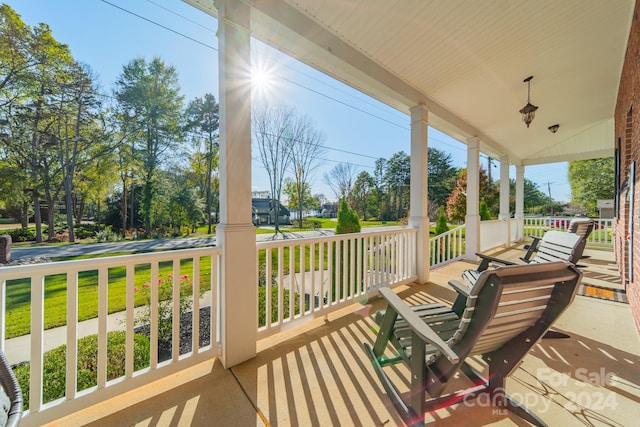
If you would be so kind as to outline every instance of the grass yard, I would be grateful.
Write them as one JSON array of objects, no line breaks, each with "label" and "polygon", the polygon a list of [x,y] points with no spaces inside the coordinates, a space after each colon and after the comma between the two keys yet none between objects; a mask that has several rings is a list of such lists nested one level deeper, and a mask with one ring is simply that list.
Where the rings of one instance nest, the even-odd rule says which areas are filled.
[{"label": "grass yard", "polygon": [[[29,279],[7,281],[6,288],[6,335],[8,339],[30,333],[31,303],[31,288]],[[65,274],[45,276],[44,324],[46,329],[66,325],[67,278]],[[82,321],[97,317],[98,311],[98,270],[92,270],[78,272],[78,319]],[[126,307],[126,267],[117,267],[108,269],[108,313],[123,311]],[[140,264],[135,266],[134,286],[139,290],[146,282],[150,282],[151,264]],[[200,288],[205,291],[210,288],[210,275],[211,257],[202,257],[200,263]],[[166,279],[173,271],[172,261],[159,263],[159,278]],[[180,274],[192,277],[193,273],[193,259],[186,259],[181,261]],[[144,297],[139,293],[135,293],[135,307],[144,304]]]}]

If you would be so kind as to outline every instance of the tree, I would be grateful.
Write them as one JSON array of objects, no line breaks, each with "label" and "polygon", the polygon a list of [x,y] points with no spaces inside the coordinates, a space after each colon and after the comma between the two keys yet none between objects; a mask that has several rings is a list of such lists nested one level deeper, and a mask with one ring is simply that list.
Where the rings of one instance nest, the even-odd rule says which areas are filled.
[{"label": "tree", "polygon": [[317,205],[317,201],[311,193],[311,189],[309,184],[304,182],[299,185],[296,181],[291,178],[287,178],[284,183],[283,193],[288,198],[287,208],[294,209],[298,212],[299,227],[302,228],[302,222],[301,217],[304,210],[312,209]]},{"label": "tree", "polygon": [[[61,108],[58,127],[58,155],[62,174],[69,241],[75,242],[74,227],[74,184],[77,172],[83,168],[97,162],[99,158],[111,152],[114,148],[108,144],[109,140],[96,124],[98,119],[101,105],[98,99],[98,92],[95,82],[95,78],[90,68],[74,62],[69,69],[69,81],[63,88],[60,100]],[[65,106],[65,98],[69,100]],[[61,125],[64,119],[64,127]]]},{"label": "tree", "polygon": [[[531,214],[548,212],[549,206],[549,197],[539,189],[537,184],[529,179],[525,178],[524,181],[524,194],[523,207],[525,213],[533,213]],[[510,211],[515,212],[515,203],[516,183],[514,179],[510,179]],[[499,181],[497,185],[499,188]]]},{"label": "tree", "polygon": [[589,215],[597,215],[597,199],[614,199],[614,164],[613,157],[596,159],[575,161],[569,162],[568,177],[572,193],[573,201],[579,205],[583,206]]},{"label": "tree", "polygon": [[324,136],[313,127],[311,120],[307,117],[303,117],[295,120],[294,128],[299,129],[296,133],[298,137],[294,142],[291,151],[291,167],[294,177],[294,182],[297,195],[296,199],[297,205],[293,207],[298,211],[298,225],[302,229],[302,223],[303,203],[306,197],[303,193],[310,190],[308,187],[312,175],[318,165],[319,157],[324,150],[323,146]]},{"label": "tree", "polygon": [[7,135],[2,141],[2,151],[14,166],[26,171],[28,178],[20,184],[32,199],[36,231],[36,242],[42,242],[42,224],[40,202],[43,190],[47,198],[49,213],[49,236],[52,237],[54,230],[52,221],[56,192],[52,186],[60,182],[57,175],[60,171],[55,169],[55,155],[52,149],[56,144],[52,137],[56,128],[56,113],[52,103],[61,88],[60,83],[65,81],[65,69],[72,61],[68,46],[58,42],[52,35],[49,27],[45,23],[32,28],[24,24],[16,13],[10,7],[3,5],[0,10],[0,107],[6,120],[5,130]]},{"label": "tree", "polygon": [[392,219],[397,220],[406,216],[409,206],[410,176],[410,158],[405,152],[401,151],[392,156],[386,163],[384,181],[388,190],[391,202],[392,211],[394,216],[387,219]]},{"label": "tree", "polygon": [[[450,221],[454,221],[463,222],[467,213],[466,210],[467,172],[467,168],[460,170],[456,185],[448,199],[446,205],[446,214]],[[497,200],[498,194],[494,184],[488,181],[488,177],[484,169],[479,169],[480,199],[485,201],[488,207],[497,204]]]},{"label": "tree", "polygon": [[428,173],[428,198],[431,205],[437,207],[445,204],[449,195],[455,186],[456,178],[459,170],[452,165],[451,154],[445,152],[429,146],[428,151],[428,161],[427,165]]},{"label": "tree", "polygon": [[258,148],[260,159],[268,175],[269,179],[272,200],[275,211],[275,234],[279,232],[280,202],[285,174],[291,164],[291,153],[296,140],[301,139],[300,131],[302,130],[297,124],[295,112],[292,108],[281,105],[274,107],[266,105],[261,109],[253,113],[253,128],[254,141]]},{"label": "tree", "polygon": [[362,216],[365,221],[367,220],[372,208],[375,208],[375,198],[371,196],[376,187],[374,177],[364,170],[357,177],[352,190],[352,198],[355,211]]},{"label": "tree", "polygon": [[178,76],[174,67],[165,65],[161,59],[157,57],[148,62],[143,58],[137,58],[126,64],[116,82],[115,96],[119,104],[119,117],[131,131],[129,137],[133,143],[140,143],[140,148],[136,154],[140,157],[143,171],[143,183],[142,210],[146,234],[150,234],[152,223],[152,205],[157,186],[156,174],[165,159],[164,157],[168,150],[176,147],[183,137],[183,128],[181,124],[183,97],[179,93]]},{"label": "tree", "polygon": [[211,215],[213,199],[212,194],[212,176],[213,172],[218,166],[218,144],[217,140],[218,136],[219,120],[219,106],[213,94],[206,93],[204,98],[196,98],[190,102],[186,110],[187,122],[187,129],[193,131],[198,135],[204,137],[206,141],[206,178],[204,183],[208,229],[208,234],[212,233],[212,220]]},{"label": "tree", "polygon": [[331,188],[337,200],[345,197],[351,203],[351,193],[356,171],[355,166],[350,163],[339,163],[332,168],[332,170],[328,173],[324,172],[323,181]]}]

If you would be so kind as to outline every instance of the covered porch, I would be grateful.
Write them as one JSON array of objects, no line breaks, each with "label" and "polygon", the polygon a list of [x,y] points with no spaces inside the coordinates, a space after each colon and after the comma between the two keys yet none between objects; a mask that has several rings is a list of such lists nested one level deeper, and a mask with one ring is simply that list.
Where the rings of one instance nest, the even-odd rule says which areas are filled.
[{"label": "covered porch", "polygon": [[[357,303],[280,335],[258,341],[257,357],[225,371],[218,359],[213,359],[56,421],[55,425],[159,425],[192,425],[196,426],[221,425],[402,425],[402,421],[386,396],[362,347],[362,342],[372,342],[375,337],[374,311],[385,308],[382,300],[373,299]],[[628,304],[612,301],[607,294],[598,299],[589,288],[582,290],[554,329],[570,334],[569,339],[544,339],[537,345],[507,382],[508,393],[518,397],[550,425],[572,425],[580,423],[617,426],[632,425],[640,399],[638,370],[640,347]],[[426,419],[441,425],[523,425],[521,420],[506,411],[490,407],[485,400],[469,400],[429,415]],[[456,295],[445,283],[452,278],[459,278],[462,270],[474,265],[465,261],[458,261],[432,270],[428,284],[398,287],[399,294],[410,304],[433,302],[450,302]],[[621,289],[611,249],[586,249],[587,258],[583,260],[584,284],[616,291]],[[507,259],[516,259],[525,252],[520,247],[507,250],[499,249],[496,253]],[[469,381],[462,376],[450,385],[468,386]]]},{"label": "covered porch", "polygon": [[[473,2],[394,5],[384,1],[361,0],[357,2],[189,0],[190,4],[218,17],[220,101],[220,218],[218,247],[8,270],[2,278],[1,298],[7,282],[29,277],[31,286],[30,361],[32,365],[30,411],[24,425],[54,424],[225,425],[396,425],[402,423],[384,396],[361,347],[374,339],[372,313],[384,305],[373,297],[381,286],[396,286],[408,301],[452,301],[453,293],[445,284],[474,262],[476,251],[499,247],[509,256],[520,255],[512,246],[543,226],[527,224],[524,215],[524,170],[527,165],[609,156],[613,154],[613,113],[619,76],[635,2],[627,0],[611,4],[549,1],[507,9],[502,2],[486,5]],[[251,169],[236,166],[251,164],[251,91],[249,77],[252,35],[408,114],[411,131],[411,215],[407,229],[298,242],[256,244],[251,215]],[[613,425],[629,425],[638,402],[638,336],[627,304],[579,296],[556,327],[572,335],[568,340],[542,341],[507,385],[550,424],[569,423],[585,417]],[[158,335],[151,329],[151,364],[141,372],[133,368],[135,274],[139,265],[146,265],[153,284],[168,267],[177,278],[187,264],[196,285],[205,274],[210,290],[210,343],[199,346],[200,305],[193,304],[192,352],[179,352],[179,322],[172,324],[173,348],[168,362],[157,358]],[[431,242],[427,212],[427,126],[435,127],[467,144],[467,215],[464,227]],[[43,400],[43,357],[45,350],[45,275],[66,274],[68,283],[65,341],[67,345],[65,397],[53,403]],[[98,384],[90,390],[76,390],[78,276],[88,270],[95,271],[98,287]],[[115,381],[107,377],[110,268],[126,269],[126,369]],[[479,214],[479,157],[481,152],[500,160],[500,218],[481,224]],[[464,422],[517,424],[521,421],[487,407],[458,405],[434,414],[434,421],[458,425]],[[588,260],[593,278],[604,288],[621,288],[611,250],[596,249]],[[525,100],[522,79],[535,73],[534,94],[540,109],[531,128],[524,126],[517,111]],[[515,218],[509,212],[509,168],[516,168]],[[158,323],[158,295],[152,296],[151,325]],[[264,284],[260,286],[260,256],[265,259]],[[264,291],[265,314],[259,313],[261,287]],[[0,328],[0,346],[7,351],[4,328]],[[613,385],[601,378],[612,372],[617,379]],[[585,384],[592,373],[599,375],[595,384]],[[561,132],[551,133],[547,127],[559,123]],[[606,241],[610,222],[598,236]],[[178,305],[171,311],[175,320],[181,315]],[[174,300],[179,300],[180,290],[174,287]]]}]

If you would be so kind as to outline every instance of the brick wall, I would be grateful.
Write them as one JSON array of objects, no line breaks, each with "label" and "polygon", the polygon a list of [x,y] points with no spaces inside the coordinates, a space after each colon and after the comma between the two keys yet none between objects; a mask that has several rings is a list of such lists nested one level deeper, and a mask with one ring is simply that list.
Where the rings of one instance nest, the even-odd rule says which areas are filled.
[{"label": "brick wall", "polygon": [[[620,203],[619,217],[615,224],[615,245],[616,257],[622,278],[625,285],[637,328],[640,334],[640,114],[640,22],[639,18],[640,6],[636,0],[636,4],[619,88],[615,114],[616,145],[620,140],[619,148],[621,152],[620,183],[624,182],[629,176],[630,163],[635,162],[634,190],[633,199],[624,187],[619,199]],[[630,235],[628,231],[630,214],[633,220],[632,247],[632,272],[629,271],[629,243],[628,239]]]}]

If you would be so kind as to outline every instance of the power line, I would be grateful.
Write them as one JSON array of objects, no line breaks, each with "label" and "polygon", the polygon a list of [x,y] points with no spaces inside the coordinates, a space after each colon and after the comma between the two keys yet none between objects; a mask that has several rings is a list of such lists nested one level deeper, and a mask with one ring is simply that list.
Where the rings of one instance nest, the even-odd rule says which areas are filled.
[{"label": "power line", "polygon": [[162,28],[175,34],[190,40],[203,46],[213,50],[217,51],[219,50],[215,47],[207,44],[198,40],[178,31],[172,29],[159,23],[133,12],[129,10],[114,4],[106,0],[100,0],[105,3],[134,16],[145,21]]},{"label": "power line", "polygon": [[200,27],[206,30],[215,34],[215,31],[205,25],[201,24],[198,22],[178,13],[151,0],[146,0],[147,2],[152,4],[170,13],[179,17]]},{"label": "power line", "polygon": [[279,78],[288,82],[292,84],[308,90],[314,93],[329,99],[360,112],[388,123],[392,125],[400,128],[404,130],[409,130],[407,127],[393,122],[384,118],[347,103],[338,99],[300,84],[282,76],[278,76]]},{"label": "power line", "polygon": [[[280,75],[275,76],[289,83],[357,111],[404,130],[408,131],[409,127],[394,122],[344,101],[338,99],[287,78]],[[179,31],[175,30],[120,6],[114,4],[106,0],[101,0],[102,2],[125,12],[168,31],[213,50],[217,52],[218,48],[202,42]],[[356,98],[342,90],[331,85],[327,84],[316,78],[308,75],[281,61],[275,61],[298,73],[314,80],[324,85],[332,88],[348,96]],[[184,19],[209,31],[214,31],[205,26],[151,0],[146,1],[158,7]],[[430,139],[447,146],[464,151],[464,148],[456,146],[446,141],[441,140],[435,137],[431,137]],[[329,147],[326,148],[341,152],[376,159],[376,157],[369,156]],[[367,101],[359,100],[370,105]]]},{"label": "power line", "polygon": [[[292,84],[307,90],[350,108],[378,119],[405,130],[409,129],[405,126],[401,125],[357,107],[346,102],[342,101],[316,90],[310,88],[304,85],[278,75],[278,77]],[[100,0],[103,2],[136,17],[185,38],[218,52],[218,48],[205,43],[176,30],[170,28],[157,22],[122,7],[114,4],[106,0]]]}]

